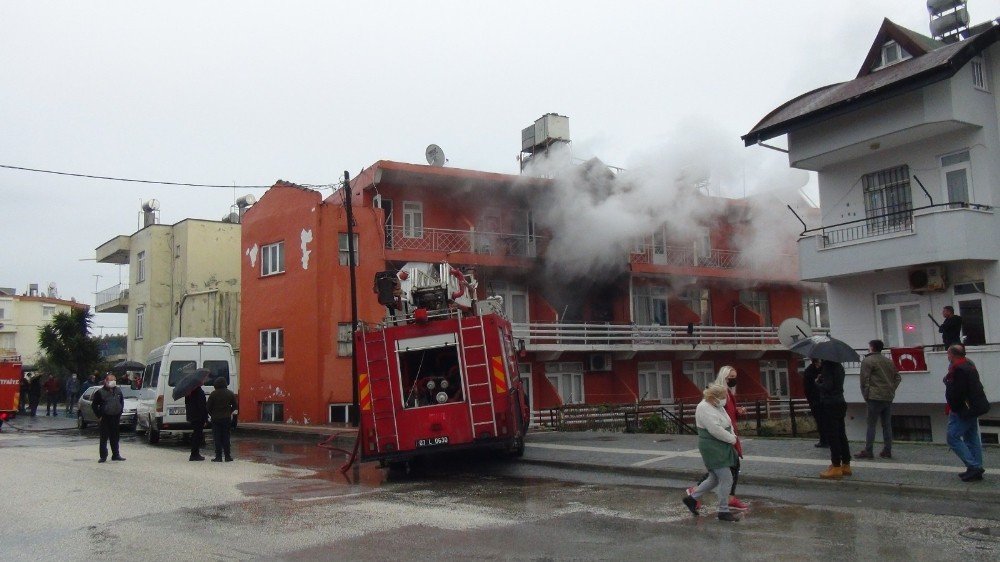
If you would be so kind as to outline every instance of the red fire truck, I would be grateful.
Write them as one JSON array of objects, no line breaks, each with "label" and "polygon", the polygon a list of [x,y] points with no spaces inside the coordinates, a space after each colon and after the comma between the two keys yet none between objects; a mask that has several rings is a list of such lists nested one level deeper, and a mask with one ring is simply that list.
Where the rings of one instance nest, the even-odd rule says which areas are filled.
[{"label": "red fire truck", "polygon": [[499,298],[474,301],[476,282],[473,275],[445,264],[409,264],[399,271],[380,272],[376,277],[375,289],[389,313],[380,325],[361,328],[356,335],[360,419],[359,440],[362,461],[378,460],[384,465],[409,461],[416,457],[469,448],[500,448],[520,457],[530,414],[518,371],[510,322],[504,316]]},{"label": "red fire truck", "polygon": [[0,428],[6,420],[14,418],[18,410],[20,397],[20,381],[22,377],[22,366],[20,356],[13,355],[0,356]]}]

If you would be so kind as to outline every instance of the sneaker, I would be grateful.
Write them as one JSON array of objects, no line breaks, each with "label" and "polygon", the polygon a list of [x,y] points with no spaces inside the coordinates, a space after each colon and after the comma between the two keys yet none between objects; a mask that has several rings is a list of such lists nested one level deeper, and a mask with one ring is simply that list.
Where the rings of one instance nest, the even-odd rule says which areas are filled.
[{"label": "sneaker", "polygon": [[231,457],[225,457],[224,460],[226,462],[233,462],[234,459]]},{"label": "sneaker", "polygon": [[123,461],[127,460],[123,457],[119,456],[112,456],[111,460],[114,461]]},{"label": "sneaker", "polygon": [[828,469],[824,471],[819,474],[820,478],[825,479],[839,479],[843,477],[842,467],[833,465],[831,465]]},{"label": "sneaker", "polygon": [[983,475],[985,472],[985,468],[979,467],[981,468],[974,468],[970,469],[967,473],[960,476],[961,479],[966,482],[977,481],[983,480]]},{"label": "sneaker", "polygon": [[210,461],[213,462],[222,462],[222,459],[220,458],[214,458]]},{"label": "sneaker", "polygon": [[719,512],[717,516],[718,520],[722,521],[731,522],[736,522],[740,520],[740,517],[729,512]]},{"label": "sneaker", "polygon": [[887,459],[891,459],[892,457],[891,452],[886,450],[884,450],[879,453],[879,457],[882,458]]},{"label": "sneaker", "polygon": [[[697,488],[693,486],[686,489],[687,496],[691,496],[696,489]],[[695,499],[696,503],[696,508],[700,509],[702,506],[701,500]]]},{"label": "sneaker", "polygon": [[683,498],[682,501],[684,504],[695,517],[699,516],[699,513],[696,499],[688,495]]},{"label": "sneaker", "polygon": [[848,463],[844,463],[841,467],[841,472],[843,476],[851,476],[853,473],[851,467]]},{"label": "sneaker", "polygon": [[731,497],[728,502],[728,506],[732,509],[743,511],[749,510],[749,505],[743,502],[735,497]]},{"label": "sneaker", "polygon": [[867,450],[862,450],[854,455],[854,458],[859,459],[870,459],[874,458],[873,453]]}]

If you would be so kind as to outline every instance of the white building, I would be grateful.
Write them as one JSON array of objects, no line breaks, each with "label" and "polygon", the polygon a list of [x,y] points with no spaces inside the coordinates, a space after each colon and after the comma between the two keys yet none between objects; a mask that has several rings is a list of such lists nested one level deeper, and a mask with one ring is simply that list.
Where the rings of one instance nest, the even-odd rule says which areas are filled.
[{"label": "white building", "polygon": [[[1000,221],[995,207],[1000,203],[1000,107],[996,96],[1000,82],[1000,27],[993,22],[972,28],[969,38],[948,45],[884,20],[856,78],[808,92],[776,108],[742,138],[748,146],[786,134],[790,166],[818,172],[821,218],[799,238],[799,265],[802,280],[826,282],[832,335],[864,349],[869,339],[883,339],[891,347],[924,347],[927,370],[904,373],[892,415],[897,438],[944,441],[946,424],[942,379],[948,364],[932,315],[940,322],[942,307],[951,304],[962,317],[969,356],[978,366],[989,398],[1000,400]],[[864,438],[865,412],[855,365],[846,382],[849,438]],[[980,420],[985,441],[997,443],[1000,407],[994,406],[992,413]]]},{"label": "white building", "polygon": [[20,355],[23,363],[27,365],[35,364],[41,357],[42,353],[38,341],[40,329],[51,322],[53,316],[59,313],[69,313],[73,308],[88,309],[88,305],[71,300],[65,300],[55,297],[54,289],[48,294],[39,293],[37,284],[32,284],[28,291],[20,295],[11,289],[0,288],[0,356]]}]

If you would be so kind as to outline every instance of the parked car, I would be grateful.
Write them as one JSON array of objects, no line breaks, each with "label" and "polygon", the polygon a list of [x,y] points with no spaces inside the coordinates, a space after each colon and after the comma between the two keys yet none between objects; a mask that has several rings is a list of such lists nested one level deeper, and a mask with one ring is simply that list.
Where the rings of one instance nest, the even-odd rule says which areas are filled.
[{"label": "parked car", "polygon": [[[93,411],[92,405],[94,393],[103,386],[91,386],[84,391],[78,402],[77,427],[84,430],[89,424],[97,424],[97,419]],[[120,421],[120,426],[127,426],[130,430],[134,430],[136,425],[136,415],[139,398],[139,391],[126,386],[127,387],[118,387],[122,392],[124,399],[124,409]]]}]

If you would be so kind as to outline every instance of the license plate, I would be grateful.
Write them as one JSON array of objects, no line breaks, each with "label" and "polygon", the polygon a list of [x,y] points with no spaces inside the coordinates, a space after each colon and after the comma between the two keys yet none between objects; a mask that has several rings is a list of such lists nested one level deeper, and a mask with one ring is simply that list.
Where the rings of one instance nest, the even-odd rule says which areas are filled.
[{"label": "license plate", "polygon": [[417,447],[424,447],[440,445],[448,444],[450,439],[446,436],[439,436],[439,437],[423,439],[419,439],[415,442]]}]

